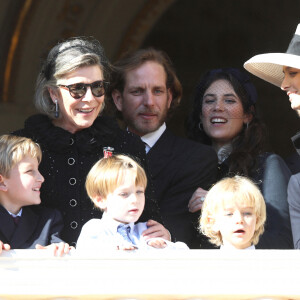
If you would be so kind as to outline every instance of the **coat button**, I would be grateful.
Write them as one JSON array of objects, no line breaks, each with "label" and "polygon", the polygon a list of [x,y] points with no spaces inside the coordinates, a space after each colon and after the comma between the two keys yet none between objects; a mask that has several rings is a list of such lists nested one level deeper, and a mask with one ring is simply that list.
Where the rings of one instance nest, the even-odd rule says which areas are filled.
[{"label": "coat button", "polygon": [[73,158],[69,158],[68,161],[69,166],[70,165],[74,165],[75,161],[75,159]]},{"label": "coat button", "polygon": [[71,199],[69,202],[69,203],[71,207],[75,207],[77,205],[77,201],[75,199]]},{"label": "coat button", "polygon": [[76,183],[76,179],[74,178],[70,178],[69,181],[70,186],[71,185],[75,185]]},{"label": "coat button", "polygon": [[72,229],[76,229],[78,227],[78,223],[76,221],[72,221],[70,224],[70,226]]}]

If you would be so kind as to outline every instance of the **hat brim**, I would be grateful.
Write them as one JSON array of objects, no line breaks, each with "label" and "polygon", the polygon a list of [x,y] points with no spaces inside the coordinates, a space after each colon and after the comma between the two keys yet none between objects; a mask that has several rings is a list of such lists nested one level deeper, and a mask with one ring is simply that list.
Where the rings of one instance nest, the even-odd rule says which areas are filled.
[{"label": "hat brim", "polygon": [[284,66],[300,69],[300,56],[291,54],[283,53],[268,53],[266,54],[256,55],[244,63],[244,68],[251,73],[256,76],[279,87],[280,87],[284,78],[283,67]]}]

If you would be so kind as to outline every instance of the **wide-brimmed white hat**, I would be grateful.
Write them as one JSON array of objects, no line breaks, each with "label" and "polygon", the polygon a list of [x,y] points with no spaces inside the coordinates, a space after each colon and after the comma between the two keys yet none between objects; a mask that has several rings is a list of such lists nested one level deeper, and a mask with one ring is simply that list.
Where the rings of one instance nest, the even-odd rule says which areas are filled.
[{"label": "wide-brimmed white hat", "polygon": [[280,87],[283,80],[284,79],[283,66],[286,66],[295,68],[300,69],[300,24],[298,24],[296,31],[289,45],[288,50],[284,53],[270,53],[257,55],[253,57],[244,63],[244,68],[251,73],[262,79]]}]

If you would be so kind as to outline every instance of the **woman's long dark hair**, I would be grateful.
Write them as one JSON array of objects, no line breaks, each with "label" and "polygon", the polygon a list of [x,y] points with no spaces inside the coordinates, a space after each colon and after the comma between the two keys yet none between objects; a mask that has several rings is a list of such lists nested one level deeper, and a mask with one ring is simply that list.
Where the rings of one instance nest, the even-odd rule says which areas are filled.
[{"label": "woman's long dark hair", "polygon": [[187,136],[192,139],[210,145],[212,144],[211,140],[205,132],[199,128],[200,120],[200,115],[202,112],[202,103],[204,94],[211,84],[217,80],[223,79],[229,82],[237,95],[240,99],[245,113],[253,115],[252,121],[248,124],[248,128],[245,126],[236,138],[232,142],[232,151],[228,159],[229,169],[230,174],[237,174],[247,176],[253,172],[257,166],[258,162],[258,156],[264,151],[266,134],[265,126],[256,115],[255,103],[257,96],[255,88],[247,74],[237,69],[217,69],[209,71],[205,74],[197,86],[193,105],[193,109],[187,121]]}]

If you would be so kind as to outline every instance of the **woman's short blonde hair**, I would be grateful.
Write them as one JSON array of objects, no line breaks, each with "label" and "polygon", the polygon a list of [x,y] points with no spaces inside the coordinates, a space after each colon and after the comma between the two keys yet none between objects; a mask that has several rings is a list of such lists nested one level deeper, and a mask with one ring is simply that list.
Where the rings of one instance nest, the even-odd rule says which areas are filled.
[{"label": "woman's short blonde hair", "polygon": [[208,237],[212,243],[218,246],[222,245],[223,243],[222,237],[219,231],[217,232],[214,230],[215,218],[219,210],[223,208],[226,203],[235,202],[243,203],[254,208],[256,216],[256,228],[251,242],[254,246],[258,243],[259,237],[264,231],[264,224],[266,220],[266,207],[264,199],[258,187],[248,178],[240,176],[235,176],[231,178],[225,178],[216,183],[208,192],[205,198],[199,223],[200,224],[199,229],[202,233]]},{"label": "woman's short blonde hair", "polygon": [[9,178],[10,173],[12,168],[26,156],[29,156],[33,158],[37,158],[39,164],[42,157],[42,153],[39,145],[28,138],[11,135],[2,135],[0,138],[0,174],[5,177]]},{"label": "woman's short blonde hair", "polygon": [[147,178],[144,170],[136,161],[129,157],[124,155],[113,155],[113,156],[106,158],[101,159],[92,167],[87,176],[86,183],[86,188],[88,195],[96,205],[95,197],[99,196],[105,198],[111,193],[119,186],[123,183],[125,176],[128,176],[128,171],[131,171],[132,176],[135,176],[135,182],[136,186],[143,186],[145,189],[147,185]]}]

